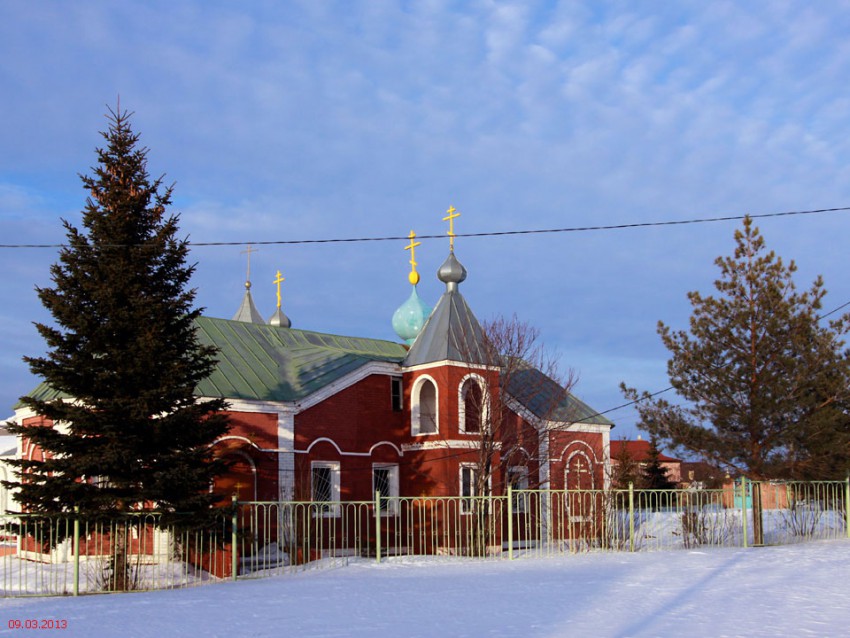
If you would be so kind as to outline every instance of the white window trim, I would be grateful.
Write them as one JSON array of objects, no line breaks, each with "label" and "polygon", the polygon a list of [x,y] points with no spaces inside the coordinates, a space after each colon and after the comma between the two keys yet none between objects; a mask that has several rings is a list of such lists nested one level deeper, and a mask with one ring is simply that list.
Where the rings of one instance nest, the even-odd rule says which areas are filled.
[{"label": "white window trim", "polygon": [[[440,430],[439,417],[439,387],[435,380],[429,375],[421,375],[416,380],[411,390],[411,432],[412,436],[427,436],[439,434]],[[435,407],[434,422],[435,430],[432,432],[421,432],[421,410],[419,401],[421,390],[426,381],[432,383],[435,391]]]},{"label": "white window trim", "polygon": [[381,499],[382,503],[387,502],[387,508],[381,512],[382,517],[398,516],[399,512],[399,468],[398,464],[384,463],[372,463],[372,492],[373,498],[376,492],[375,475],[375,469],[386,469],[390,471],[389,480],[390,494],[381,494]]},{"label": "white window trim", "polygon": [[[519,483],[523,486],[515,489],[527,490],[529,485],[528,477],[529,478],[528,466],[523,465],[521,466],[510,466],[508,469],[508,480],[510,485],[511,483],[512,476],[519,475]],[[524,513],[527,511],[526,504],[527,498],[518,499],[516,494],[514,494],[513,511],[515,513]]]},{"label": "white window trim", "polygon": [[315,499],[313,480],[313,470],[316,468],[329,468],[331,472],[331,505],[324,507],[316,506],[314,516],[321,514],[322,518],[340,517],[340,462],[313,461],[311,464],[310,481],[311,493],[311,499],[314,503],[318,503]]},{"label": "white window trim", "polygon": [[[475,498],[481,495],[474,493],[468,496],[463,494],[463,473],[465,469],[470,469],[473,471],[472,480],[470,487],[474,492],[475,488],[475,484],[479,470],[478,464],[468,462],[464,462],[459,464],[458,474],[459,484],[458,492],[461,497],[459,511],[460,515],[468,515],[475,512],[475,507],[469,508],[466,498]],[[488,479],[488,486],[492,487],[492,475]]]},{"label": "white window trim", "polygon": [[[475,373],[471,373],[464,376],[460,381],[458,388],[458,431],[463,434],[480,434],[485,431],[489,422],[490,397],[485,379],[480,375]],[[468,380],[472,380],[477,383],[482,393],[483,405],[483,413],[480,419],[482,428],[478,431],[468,432],[465,428],[466,416],[465,412],[464,387]]]}]

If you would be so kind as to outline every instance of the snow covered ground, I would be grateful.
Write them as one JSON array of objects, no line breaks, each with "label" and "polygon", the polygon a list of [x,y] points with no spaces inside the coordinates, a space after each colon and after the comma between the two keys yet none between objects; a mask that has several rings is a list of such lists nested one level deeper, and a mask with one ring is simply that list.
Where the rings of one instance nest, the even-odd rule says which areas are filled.
[{"label": "snow covered ground", "polygon": [[580,554],[547,560],[483,561],[396,559],[378,565],[367,560],[336,569],[308,571],[296,575],[147,593],[40,599],[7,599],[0,602],[0,635],[43,635],[45,631],[8,628],[16,620],[67,622],[67,629],[51,631],[53,635],[97,637],[156,637],[182,635],[211,637],[284,636],[509,636],[513,637],[600,636],[750,636],[841,636],[850,633],[850,598],[846,589],[850,570],[850,540],[842,540],[758,549],[725,549],[636,553]]}]

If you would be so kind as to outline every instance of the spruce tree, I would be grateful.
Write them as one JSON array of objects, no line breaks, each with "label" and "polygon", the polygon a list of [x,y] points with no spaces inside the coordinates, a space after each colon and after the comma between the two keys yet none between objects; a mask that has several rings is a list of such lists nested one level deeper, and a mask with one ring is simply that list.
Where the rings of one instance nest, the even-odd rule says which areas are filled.
[{"label": "spruce tree", "polygon": [[715,283],[717,296],[704,296],[697,291],[687,294],[693,308],[689,331],[675,331],[659,321],[659,333],[671,356],[667,364],[671,385],[683,401],[679,405],[621,385],[628,399],[638,400],[639,426],[674,449],[692,453],[729,472],[756,480],[772,478],[843,479],[850,467],[850,354],[843,340],[850,326],[850,314],[824,322],[819,316],[826,290],[819,276],[808,291],[798,293],[793,278],[796,268],[793,261],[787,265],[765,246],[765,241],[749,217],[735,234],[735,255],[716,259],[721,275]]},{"label": "spruce tree", "polygon": [[80,229],[63,219],[68,238],[51,270],[52,286],[37,289],[38,296],[53,318],[53,325],[35,324],[48,345],[45,357],[24,357],[32,371],[45,382],[20,403],[50,420],[55,426],[19,425],[8,428],[43,450],[44,458],[15,460],[17,480],[6,485],[18,489],[14,496],[26,511],[51,514],[79,509],[82,515],[107,517],[133,509],[152,508],[165,512],[190,514],[182,521],[203,516],[215,499],[208,487],[223,467],[211,457],[210,444],[228,429],[223,400],[197,401],[193,394],[196,384],[211,373],[215,365],[215,351],[198,343],[193,323],[201,311],[193,308],[195,290],[187,288],[195,266],[187,265],[188,241],[178,238],[178,216],[167,213],[173,187],[163,187],[161,178],[152,180],[147,173],[147,149],[139,146],[139,136],[130,129],[129,114],[119,108],[107,116],[109,123],[92,176],[80,176],[88,195]]},{"label": "spruce tree", "polygon": [[655,437],[651,437],[649,443],[646,461],[641,469],[641,486],[645,489],[654,489],[663,490],[672,489],[676,486],[669,478],[667,469],[661,464],[660,457],[660,451]]}]

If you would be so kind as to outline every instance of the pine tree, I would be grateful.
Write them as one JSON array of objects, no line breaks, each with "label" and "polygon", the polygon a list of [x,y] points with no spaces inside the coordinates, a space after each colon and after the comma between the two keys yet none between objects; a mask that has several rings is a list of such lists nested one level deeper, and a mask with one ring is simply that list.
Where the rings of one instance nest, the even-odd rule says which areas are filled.
[{"label": "pine tree", "polygon": [[[822,324],[818,315],[826,291],[819,277],[808,292],[797,293],[793,280],[796,264],[785,265],[773,252],[766,252],[764,239],[748,218],[742,231],[735,231],[736,247],[734,256],[716,259],[722,277],[714,283],[719,295],[715,297],[692,292],[688,296],[694,310],[690,323],[690,332],[674,331],[659,321],[659,334],[672,356],[667,365],[672,387],[688,403],[680,407],[624,387],[627,397],[639,400],[640,426],[676,448],[696,453],[725,470],[755,479],[792,477],[811,478],[843,478],[850,465],[847,407],[850,396],[850,355],[842,339],[850,325],[850,315]],[[830,475],[807,476],[816,468]]]},{"label": "pine tree", "polygon": [[187,265],[188,242],[177,238],[178,217],[167,213],[173,190],[147,174],[147,149],[139,146],[139,135],[131,130],[128,113],[119,108],[109,114],[104,148],[97,150],[98,163],[91,176],[80,176],[88,196],[80,230],[63,219],[68,239],[51,271],[53,286],[37,289],[40,300],[53,316],[54,325],[36,324],[48,347],[46,356],[25,358],[33,372],[45,380],[33,395],[21,398],[21,403],[57,426],[23,425],[8,428],[44,450],[44,460],[15,460],[17,480],[6,485],[18,489],[14,497],[27,511],[50,514],[78,509],[84,517],[108,517],[140,507],[152,507],[166,513],[180,512],[183,521],[203,516],[215,499],[208,487],[223,467],[211,457],[210,444],[228,429],[223,400],[197,401],[192,393],[198,382],[213,372],[215,351],[199,344],[193,324],[201,310],[192,308],[195,290],[187,288],[195,266]]},{"label": "pine tree", "polygon": [[842,479],[850,467],[850,354],[842,340],[850,325],[850,315],[823,323],[818,315],[826,292],[819,276],[807,292],[798,293],[793,280],[796,267],[793,261],[787,265],[771,251],[767,253],[763,238],[749,217],[735,234],[735,255],[716,259],[721,275],[715,283],[718,296],[705,296],[693,291],[688,296],[693,308],[689,332],[673,330],[659,321],[659,335],[671,354],[667,367],[672,386],[684,401],[680,406],[621,385],[626,397],[638,401],[639,426],[671,447],[701,456],[704,460],[731,473],[757,480],[772,478]]},{"label": "pine tree", "polygon": [[664,490],[673,489],[676,485],[668,478],[668,470],[661,464],[660,457],[660,451],[655,437],[651,437],[649,443],[649,447],[647,451],[647,459],[641,470],[641,486],[645,489],[651,489]]}]

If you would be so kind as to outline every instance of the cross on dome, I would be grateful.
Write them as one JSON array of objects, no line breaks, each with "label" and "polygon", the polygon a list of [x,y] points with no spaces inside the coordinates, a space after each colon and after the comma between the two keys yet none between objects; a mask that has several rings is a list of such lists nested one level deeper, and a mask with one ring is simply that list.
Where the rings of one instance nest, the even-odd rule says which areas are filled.
[{"label": "cross on dome", "polygon": [[408,279],[413,288],[407,301],[396,310],[392,318],[392,326],[397,335],[407,343],[412,344],[429,317],[431,309],[419,298],[416,287],[420,280],[420,276],[416,269],[418,264],[415,258],[415,248],[422,243],[415,240],[416,236],[415,231],[411,230],[408,236],[410,242],[404,249],[410,251],[410,260],[411,270]]},{"label": "cross on dome", "polygon": [[234,316],[232,320],[250,323],[264,324],[265,322],[254,304],[250,291],[251,287],[250,274],[250,260],[251,254],[258,251],[249,244],[244,251],[239,252],[247,255],[247,271],[245,285],[245,294],[241,305]]},{"label": "cross on dome", "polygon": [[277,304],[276,311],[269,320],[270,325],[286,328],[290,328],[292,324],[290,318],[281,310],[281,283],[286,280],[282,275],[280,270],[277,270],[275,279],[272,283],[276,285]]},{"label": "cross on dome", "polygon": [[420,276],[416,269],[417,263],[415,260],[415,247],[421,245],[421,242],[416,242],[415,240],[416,234],[412,229],[409,234],[410,244],[404,248],[406,250],[410,250],[410,257],[411,271],[408,278],[411,285],[417,285],[420,280]]},{"label": "cross on dome", "polygon": [[460,216],[454,206],[450,206],[447,210],[448,215],[442,219],[449,222],[449,226],[448,235],[450,239],[450,251],[449,255],[438,271],[438,279],[447,284],[447,290],[456,290],[458,284],[466,279],[467,271],[454,255],[454,239],[456,235],[454,231],[454,220]]},{"label": "cross on dome", "polygon": [[250,280],[250,266],[251,254],[258,251],[260,249],[254,249],[249,243],[245,250],[240,252],[240,254],[247,254],[247,266],[246,283],[245,285],[246,289],[250,289],[251,285]]},{"label": "cross on dome", "polygon": [[280,309],[281,305],[281,292],[280,285],[285,279],[281,274],[279,269],[276,274],[276,278],[272,283],[276,284],[277,286],[276,294],[277,298],[277,308]]},{"label": "cross on dome", "polygon": [[448,215],[442,219],[445,221],[449,221],[449,229],[447,233],[450,239],[450,250],[453,251],[454,245],[454,239],[456,235],[454,232],[454,219],[460,217],[460,213],[457,213],[455,207],[451,206],[447,210]]}]

